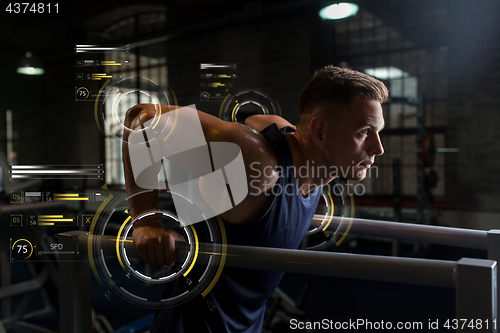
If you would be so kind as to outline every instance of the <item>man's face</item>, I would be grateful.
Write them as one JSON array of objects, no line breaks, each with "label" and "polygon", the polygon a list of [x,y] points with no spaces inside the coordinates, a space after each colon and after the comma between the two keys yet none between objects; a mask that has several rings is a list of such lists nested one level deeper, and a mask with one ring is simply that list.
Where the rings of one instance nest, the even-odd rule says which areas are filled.
[{"label": "man's face", "polygon": [[335,120],[327,121],[325,125],[325,137],[324,146],[322,150],[328,165],[337,167],[339,176],[354,180],[361,180],[365,178],[367,171],[374,162],[376,156],[382,155],[384,151],[380,138],[379,133],[383,128],[385,124],[381,104],[375,100],[358,100],[343,108],[338,116]]}]

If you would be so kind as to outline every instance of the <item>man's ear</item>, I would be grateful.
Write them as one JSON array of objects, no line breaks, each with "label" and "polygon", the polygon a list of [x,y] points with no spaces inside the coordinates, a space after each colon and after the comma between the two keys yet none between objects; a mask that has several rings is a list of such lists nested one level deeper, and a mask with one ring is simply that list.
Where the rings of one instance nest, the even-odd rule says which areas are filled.
[{"label": "man's ear", "polygon": [[314,117],[310,120],[309,127],[311,139],[314,144],[319,147],[322,147],[324,144],[324,140],[325,120],[321,117]]}]

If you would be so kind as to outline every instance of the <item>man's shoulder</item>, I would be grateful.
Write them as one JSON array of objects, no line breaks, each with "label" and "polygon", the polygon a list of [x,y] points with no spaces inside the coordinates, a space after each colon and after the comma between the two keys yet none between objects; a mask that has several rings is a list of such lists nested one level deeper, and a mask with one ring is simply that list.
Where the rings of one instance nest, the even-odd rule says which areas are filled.
[{"label": "man's shoulder", "polygon": [[263,169],[274,168],[277,166],[277,160],[276,155],[272,147],[262,134],[249,127],[239,123],[227,122],[220,120],[215,127],[206,127],[202,125],[204,128],[205,135],[208,142],[230,142],[238,145],[242,152],[245,165],[249,168],[252,164],[254,169],[258,169],[262,171]]}]

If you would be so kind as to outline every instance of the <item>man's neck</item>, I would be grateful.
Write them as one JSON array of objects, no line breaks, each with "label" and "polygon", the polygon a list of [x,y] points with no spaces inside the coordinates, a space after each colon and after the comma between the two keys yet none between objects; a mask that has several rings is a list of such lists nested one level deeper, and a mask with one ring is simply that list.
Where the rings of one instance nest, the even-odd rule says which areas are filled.
[{"label": "man's neck", "polygon": [[[308,194],[318,187],[328,183],[334,178],[328,178],[328,172],[325,174],[320,174],[319,170],[328,170],[328,167],[321,153],[313,143],[302,135],[298,130],[287,137],[292,153],[295,170],[295,175],[300,193],[304,195]],[[319,177],[324,175],[324,177]]]}]

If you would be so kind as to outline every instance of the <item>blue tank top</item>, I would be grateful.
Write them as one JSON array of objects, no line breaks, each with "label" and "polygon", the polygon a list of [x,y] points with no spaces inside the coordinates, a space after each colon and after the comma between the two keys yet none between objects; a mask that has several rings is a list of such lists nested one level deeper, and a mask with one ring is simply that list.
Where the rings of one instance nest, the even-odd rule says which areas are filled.
[{"label": "blue tank top", "polygon": [[[272,295],[284,274],[283,272],[269,271],[225,267],[217,283],[204,302],[193,300],[171,309],[158,310],[151,332],[174,332],[199,333],[203,332],[220,333],[225,332],[254,333],[261,332],[267,299]],[[267,211],[257,220],[241,225],[224,222],[226,230],[228,244],[237,245],[296,249],[300,244],[310,224],[321,196],[321,188],[317,188],[305,198],[300,194],[295,177],[292,153],[285,137],[281,132],[295,131],[290,127],[285,127],[280,131],[276,124],[272,124],[261,132],[276,154],[280,175],[272,191],[274,198]],[[215,311],[210,311],[206,305],[208,299],[218,307]]]}]

